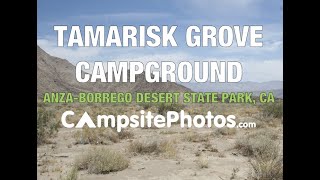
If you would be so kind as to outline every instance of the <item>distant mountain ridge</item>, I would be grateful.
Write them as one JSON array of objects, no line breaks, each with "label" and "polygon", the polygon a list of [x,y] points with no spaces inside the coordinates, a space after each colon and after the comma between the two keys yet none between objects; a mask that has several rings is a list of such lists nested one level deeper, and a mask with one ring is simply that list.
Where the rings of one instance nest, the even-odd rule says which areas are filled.
[{"label": "distant mountain ridge", "polygon": [[144,73],[136,76],[136,82],[132,83],[117,83],[113,82],[111,83],[91,82],[83,83],[79,83],[76,79],[75,66],[70,63],[67,60],[52,56],[47,53],[38,46],[37,49],[37,96],[40,97],[46,92],[70,92],[74,93],[83,92],[145,92],[190,92],[191,90],[179,84],[171,82],[161,83],[148,83],[145,79]]},{"label": "distant mountain ridge", "polygon": [[254,95],[257,95],[261,92],[266,91],[272,91],[276,97],[281,98],[283,98],[283,81],[278,81],[258,82],[252,82],[248,81],[250,82],[229,83],[180,83],[183,85],[189,88],[194,91],[199,92],[249,92],[253,92]]}]

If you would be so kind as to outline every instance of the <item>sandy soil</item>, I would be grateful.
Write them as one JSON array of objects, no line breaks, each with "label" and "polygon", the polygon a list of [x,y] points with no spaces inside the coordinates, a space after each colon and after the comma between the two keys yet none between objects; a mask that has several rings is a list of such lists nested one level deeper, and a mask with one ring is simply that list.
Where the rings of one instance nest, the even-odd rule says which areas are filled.
[{"label": "sandy soil", "polygon": [[[106,145],[75,144],[75,140],[73,137],[74,132],[79,130],[72,129],[60,128],[56,136],[50,140],[52,144],[45,144],[38,147],[37,159],[38,165],[38,179],[45,180],[49,180],[60,179],[72,166],[76,157],[88,149],[93,146],[104,146],[124,154],[130,159],[129,167],[125,170],[102,175],[92,174],[88,174],[87,171],[79,171],[79,179],[84,180],[102,180],[106,179],[111,180],[125,179],[127,180],[144,179],[183,180],[195,179],[206,180],[229,180],[234,169],[239,169],[235,179],[246,179],[250,170],[248,162],[249,158],[243,156],[234,148],[234,144],[237,138],[241,138],[250,131],[254,131],[257,129],[238,129],[235,135],[210,136],[209,142],[218,152],[212,152],[205,148],[205,142],[187,142],[182,140],[185,133],[191,131],[203,134],[208,134],[214,131],[212,128],[188,129],[186,128],[182,129],[178,124],[168,129],[163,128],[159,129],[142,129],[140,128],[130,129],[134,134],[134,139],[126,139],[122,140],[118,143],[113,143]],[[166,158],[160,155],[149,154],[145,155],[134,155],[127,150],[129,143],[138,139],[167,139],[176,139],[178,154],[176,158]],[[208,159],[209,164],[209,168],[200,168],[197,164],[198,157],[196,152],[200,152],[201,156]],[[273,127],[279,134],[282,138],[282,127]],[[251,117],[254,112],[249,112]],[[244,116],[243,118],[251,118]],[[282,145],[282,140],[279,141]],[[248,112],[243,113],[248,114]]]}]

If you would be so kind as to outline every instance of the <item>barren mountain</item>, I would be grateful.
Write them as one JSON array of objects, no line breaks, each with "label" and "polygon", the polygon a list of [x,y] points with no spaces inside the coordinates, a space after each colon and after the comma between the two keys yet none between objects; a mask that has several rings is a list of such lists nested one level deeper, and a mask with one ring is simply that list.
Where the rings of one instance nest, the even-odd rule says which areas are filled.
[{"label": "barren mountain", "polygon": [[136,82],[132,83],[104,83],[98,82],[94,83],[90,82],[84,83],[79,83],[76,79],[75,66],[70,63],[67,60],[52,56],[47,53],[38,46],[37,51],[37,96],[41,98],[44,92],[71,92],[75,93],[80,92],[142,92],[187,92],[192,90],[176,83],[169,82],[167,83],[148,83],[145,79],[144,73],[136,76]]}]

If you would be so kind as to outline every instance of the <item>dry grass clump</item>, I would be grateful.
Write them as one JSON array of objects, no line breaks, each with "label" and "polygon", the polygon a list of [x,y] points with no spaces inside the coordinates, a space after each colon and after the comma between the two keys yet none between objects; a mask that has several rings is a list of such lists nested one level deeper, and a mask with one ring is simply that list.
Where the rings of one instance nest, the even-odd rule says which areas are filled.
[{"label": "dry grass clump", "polygon": [[75,164],[77,168],[77,170],[86,170],[91,174],[105,174],[111,172],[120,171],[126,169],[129,165],[129,160],[123,155],[117,152],[109,150],[110,149],[104,148],[93,148],[81,156],[76,159]]},{"label": "dry grass clump", "polygon": [[197,161],[197,164],[199,168],[203,169],[204,168],[208,168],[209,166],[208,158],[202,157],[204,156],[200,156]]},{"label": "dry grass clump", "polygon": [[257,157],[251,159],[249,163],[250,163],[251,167],[251,172],[249,175],[249,179],[256,180],[271,179],[278,180],[282,180],[283,178],[283,160],[282,156],[279,155],[277,151],[275,151],[273,155],[268,155],[269,158],[265,158],[262,156],[255,156]]},{"label": "dry grass clump", "polygon": [[281,154],[279,145],[277,140],[278,138],[277,134],[273,131],[268,129],[263,129],[256,132],[249,134],[236,142],[235,148],[239,150],[242,154],[251,158],[250,160],[251,170],[252,170],[249,175],[249,178],[253,180],[269,179],[273,179],[278,180],[282,179],[283,173],[283,162]]},{"label": "dry grass clump", "polygon": [[196,132],[188,131],[190,132],[187,132],[183,134],[183,138],[181,138],[185,141],[190,142],[208,142],[210,138],[210,134],[200,134]]},{"label": "dry grass clump", "polygon": [[133,139],[134,137],[134,133],[133,132],[128,130],[123,129],[119,132],[117,132],[118,135],[120,139]]},{"label": "dry grass clump", "polygon": [[278,143],[274,140],[278,137],[276,135],[272,133],[272,131],[265,130],[261,130],[256,132],[248,134],[247,136],[241,138],[236,141],[235,148],[239,150],[244,156],[249,156],[251,157],[258,154],[261,155],[265,154],[269,154],[269,151],[276,151],[274,150],[278,148]]},{"label": "dry grass clump", "polygon": [[86,127],[81,130],[75,132],[73,136],[76,142],[74,143],[79,144],[108,144],[111,142],[116,143],[120,141],[119,139],[119,135],[116,132],[109,128],[90,128]]},{"label": "dry grass clump", "polygon": [[70,171],[67,173],[65,177],[60,177],[60,180],[77,180],[78,178],[78,169],[76,167],[72,167]]},{"label": "dry grass clump", "polygon": [[205,149],[204,150],[212,152],[219,152],[217,148],[213,146],[213,144],[209,142],[206,142],[203,144]]},{"label": "dry grass clump", "polygon": [[170,140],[164,139],[166,140],[155,140],[151,141],[143,140],[145,141],[138,140],[131,142],[128,147],[128,151],[132,152],[136,154],[162,154],[166,157],[171,158],[176,157],[177,153],[177,150],[175,144],[176,144],[175,140]]},{"label": "dry grass clump", "polygon": [[232,128],[225,127],[221,128],[217,128],[213,131],[213,135],[217,136],[221,136],[221,135],[225,136],[229,136],[234,135],[236,134],[237,130],[236,128]]}]

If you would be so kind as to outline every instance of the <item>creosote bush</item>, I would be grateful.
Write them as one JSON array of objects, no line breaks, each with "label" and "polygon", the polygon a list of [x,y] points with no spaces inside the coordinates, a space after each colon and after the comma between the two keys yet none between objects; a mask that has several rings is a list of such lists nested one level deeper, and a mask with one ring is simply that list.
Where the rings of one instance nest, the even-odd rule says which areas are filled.
[{"label": "creosote bush", "polygon": [[167,111],[174,111],[178,112],[182,110],[185,106],[183,104],[175,103],[161,103],[160,105],[159,103],[158,109],[158,113],[162,115],[166,115]]},{"label": "creosote bush", "polygon": [[47,139],[51,137],[58,131],[59,123],[60,122],[55,121],[52,111],[48,111],[44,109],[40,108],[38,109],[37,110],[37,145],[40,145],[47,142]]},{"label": "creosote bush", "polygon": [[268,103],[261,105],[262,116],[265,117],[282,118],[283,116],[283,102],[279,101],[272,103]]}]

